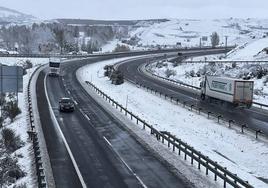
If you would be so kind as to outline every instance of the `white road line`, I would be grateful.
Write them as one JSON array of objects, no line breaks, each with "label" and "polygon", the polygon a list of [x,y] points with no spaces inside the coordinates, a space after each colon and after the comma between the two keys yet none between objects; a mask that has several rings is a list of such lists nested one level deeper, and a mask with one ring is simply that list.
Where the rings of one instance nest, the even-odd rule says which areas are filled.
[{"label": "white road line", "polygon": [[72,101],[76,104],[74,105],[78,105],[78,102],[75,100]]},{"label": "white road line", "polygon": [[87,114],[84,116],[90,121],[91,120]]},{"label": "white road line", "polygon": [[104,136],[103,137],[104,139],[113,150],[119,158],[121,161],[127,168],[136,178],[140,183],[141,184],[143,188],[147,188],[147,187],[137,174],[135,173],[134,172],[129,166],[123,159],[120,155],[113,147],[109,140]]},{"label": "white road line", "polygon": [[79,179],[83,188],[87,188],[86,184],[85,183],[81,173],[76,162],[69,146],[59,125],[54,113],[53,112],[50,101],[49,102],[48,92],[47,94],[47,89],[46,84],[47,76],[46,74],[44,81],[44,85],[46,98],[48,102],[50,114],[53,121],[54,126],[55,125],[59,132],[63,140],[65,146],[68,152],[75,169]]}]

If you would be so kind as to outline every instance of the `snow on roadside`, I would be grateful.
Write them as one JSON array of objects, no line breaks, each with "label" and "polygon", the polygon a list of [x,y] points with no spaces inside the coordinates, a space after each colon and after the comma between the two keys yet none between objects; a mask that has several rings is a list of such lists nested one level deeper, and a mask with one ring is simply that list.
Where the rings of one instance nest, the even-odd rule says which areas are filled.
[{"label": "snow on roadside", "polygon": [[9,186],[10,187],[26,185],[27,188],[35,187],[35,180],[36,182],[35,175],[33,169],[35,168],[33,160],[33,153],[32,144],[30,140],[29,142],[27,131],[29,128],[27,117],[28,110],[27,105],[27,87],[30,77],[34,71],[38,66],[49,62],[47,58],[0,58],[0,63],[7,65],[20,65],[27,60],[31,61],[33,65],[33,68],[27,69],[27,74],[23,76],[23,93],[18,93],[18,105],[21,110],[21,114],[16,117],[13,123],[6,125],[7,128],[11,128],[15,131],[16,135],[19,135],[21,139],[25,144],[24,146],[17,150],[11,155],[18,156],[18,163],[24,172],[26,172],[26,176],[17,180],[15,183]]},{"label": "snow on roadside", "polygon": [[48,63],[48,58],[29,58],[13,57],[0,57],[0,64],[8,65],[10,66],[14,65],[18,65],[18,66],[23,64],[24,63],[28,60],[33,64],[33,66],[41,65],[47,63]]},{"label": "snow on roadside", "polygon": [[110,61],[105,61],[97,64],[89,65],[78,71],[78,74],[85,80],[92,80],[94,84],[121,104],[127,104],[128,109],[143,119],[145,119],[149,124],[153,125],[159,130],[164,130],[169,131],[176,135],[183,140],[199,150],[223,166],[225,166],[231,171],[238,174],[238,176],[248,181],[256,187],[267,187],[267,184],[266,184],[258,178],[268,179],[268,164],[267,160],[268,156],[268,146],[265,144],[249,137],[238,133],[234,130],[231,130],[222,125],[216,124],[213,120],[209,120],[202,116],[197,115],[197,114],[181,108],[147,92],[128,83],[118,86],[112,85],[108,78],[102,76],[103,74],[103,67],[108,64],[113,64],[114,60]]}]

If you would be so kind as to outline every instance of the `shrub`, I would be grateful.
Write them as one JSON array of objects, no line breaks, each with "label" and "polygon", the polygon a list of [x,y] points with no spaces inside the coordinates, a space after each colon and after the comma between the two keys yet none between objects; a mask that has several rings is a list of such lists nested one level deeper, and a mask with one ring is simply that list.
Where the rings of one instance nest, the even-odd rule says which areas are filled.
[{"label": "shrub", "polygon": [[193,70],[190,71],[190,76],[193,77],[195,77],[195,71]]},{"label": "shrub", "polygon": [[175,70],[167,69],[165,72],[166,77],[169,78],[171,76],[175,76],[176,75],[176,71]]},{"label": "shrub", "polygon": [[25,62],[24,70],[25,69],[29,69],[33,67],[33,65],[31,61],[27,59]]},{"label": "shrub", "polygon": [[18,179],[23,177],[27,174],[26,173],[22,171],[17,163],[18,162],[16,158],[13,158],[9,155],[7,155],[0,159],[0,187],[1,187],[8,184],[13,183]]},{"label": "shrub", "polygon": [[5,106],[4,105],[4,109],[6,116],[10,118],[11,122],[13,122],[16,116],[21,113],[21,111],[18,106],[17,103],[17,102],[10,100],[12,101],[7,102]]},{"label": "shrub", "polygon": [[121,45],[117,44],[116,48],[112,51],[115,52],[125,52],[130,51],[130,48],[126,45]]},{"label": "shrub", "polygon": [[236,68],[237,65],[236,62],[233,62],[232,64],[232,68]]},{"label": "shrub", "polygon": [[15,151],[21,147],[22,147],[23,143],[18,135],[17,137],[15,133],[12,129],[6,128],[4,128],[1,133],[2,135],[3,142],[6,149],[10,152],[14,152]]},{"label": "shrub", "polygon": [[217,32],[213,32],[211,36],[211,43],[212,47],[215,47],[219,44],[220,40],[219,36]]},{"label": "shrub", "polygon": [[268,80],[268,76],[266,76],[263,82],[265,86],[267,86]]}]

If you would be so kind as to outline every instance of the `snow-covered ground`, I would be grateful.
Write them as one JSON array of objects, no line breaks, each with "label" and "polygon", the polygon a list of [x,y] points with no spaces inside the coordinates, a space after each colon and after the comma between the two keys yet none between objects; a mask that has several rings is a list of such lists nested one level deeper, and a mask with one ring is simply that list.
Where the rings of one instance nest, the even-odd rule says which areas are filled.
[{"label": "snow-covered ground", "polygon": [[246,135],[241,134],[233,130],[229,129],[224,125],[216,124],[213,120],[209,120],[202,116],[200,116],[195,113],[179,107],[169,102],[151,94],[129,83],[125,83],[118,86],[112,85],[109,79],[103,76],[104,71],[103,67],[108,64],[112,64],[116,62],[113,60],[111,61],[106,61],[95,64],[89,65],[78,71],[78,73],[84,81],[88,81],[92,80],[94,84],[121,104],[127,104],[127,108],[135,114],[145,120],[159,130],[164,130],[169,131],[176,136],[199,150],[223,166],[225,166],[231,171],[235,173],[240,177],[248,181],[256,187],[264,188],[268,186],[268,185],[260,179],[268,180],[268,146],[264,143],[258,141]]},{"label": "snow-covered ground", "polygon": [[[239,19],[232,18],[228,19],[209,19],[205,20],[189,19],[171,19],[165,22],[148,22],[144,21],[138,22],[135,26],[130,29],[127,39],[136,38],[139,42],[135,45],[148,48],[155,47],[159,45],[168,47],[174,46],[172,47],[199,46],[200,44],[200,39],[203,38],[200,45],[204,46],[211,45],[210,37],[213,32],[218,32],[220,39],[220,45],[225,45],[225,37],[228,37],[228,45],[240,45],[260,39],[268,35],[268,19]],[[114,49],[117,43],[118,39],[116,39],[110,43],[110,48]],[[107,47],[105,45],[104,49]]]},{"label": "snow-covered ground", "polygon": [[27,117],[28,110],[27,105],[27,100],[26,98],[28,81],[29,81],[31,75],[38,66],[43,64],[48,63],[48,59],[36,58],[0,58],[0,63],[7,65],[23,65],[26,60],[31,60],[29,61],[33,64],[33,68],[27,69],[27,74],[23,76],[23,93],[18,93],[18,105],[21,110],[21,114],[16,117],[13,123],[9,124],[7,121],[6,128],[10,128],[14,130],[16,134],[20,136],[21,140],[26,144],[11,155],[14,156],[18,156],[18,163],[22,170],[26,172],[26,176],[18,180],[13,184],[9,186],[10,188],[16,186],[21,186],[25,185],[28,188],[35,187],[35,174],[33,174],[33,168],[35,168],[33,160],[33,153],[31,141],[28,138],[27,131],[29,128]]},{"label": "snow-covered ground", "polygon": [[[201,61],[200,63],[182,63],[178,63],[176,67],[172,62],[158,62],[154,63],[149,66],[150,71],[160,76],[165,77],[186,83],[192,85],[199,87],[202,74],[209,74],[213,75],[240,78],[242,79],[243,76],[249,76],[254,82],[254,100],[261,103],[268,104],[268,85],[267,87],[268,79],[268,63],[237,63],[233,65],[230,63],[218,63],[214,64],[208,63],[201,63],[207,60],[208,61],[218,60],[219,61],[261,61],[268,61],[268,54],[263,50],[268,47],[268,38],[262,38],[260,39],[256,39],[253,41],[245,43],[239,46],[227,54],[226,58],[224,54],[217,55],[203,56],[191,58],[186,61]],[[257,79],[257,75],[261,68],[264,72],[262,78]],[[174,73],[171,75],[167,74],[171,71]]]}]

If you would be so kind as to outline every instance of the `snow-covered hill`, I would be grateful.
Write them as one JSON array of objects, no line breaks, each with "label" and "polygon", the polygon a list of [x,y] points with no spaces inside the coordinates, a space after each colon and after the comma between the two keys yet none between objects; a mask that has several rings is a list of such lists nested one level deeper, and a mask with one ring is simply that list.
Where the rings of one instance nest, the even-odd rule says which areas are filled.
[{"label": "snow-covered hill", "polygon": [[0,24],[6,24],[11,23],[20,24],[34,21],[36,18],[34,16],[25,14],[15,10],[3,7],[0,7]]},{"label": "snow-covered hill", "polygon": [[218,32],[220,39],[220,45],[225,45],[225,37],[227,37],[228,45],[241,45],[245,43],[251,42],[268,36],[268,19],[240,19],[231,18],[227,19],[218,19],[204,20],[182,19],[171,19],[167,21],[163,22],[155,22],[141,21],[131,28],[129,32],[129,36],[121,41],[127,41],[127,44],[131,43],[135,43],[135,46],[151,47],[160,45],[165,46],[173,46],[175,45],[184,47],[187,46],[199,46],[201,41],[201,46],[207,45],[211,45],[210,37],[213,32]]}]

